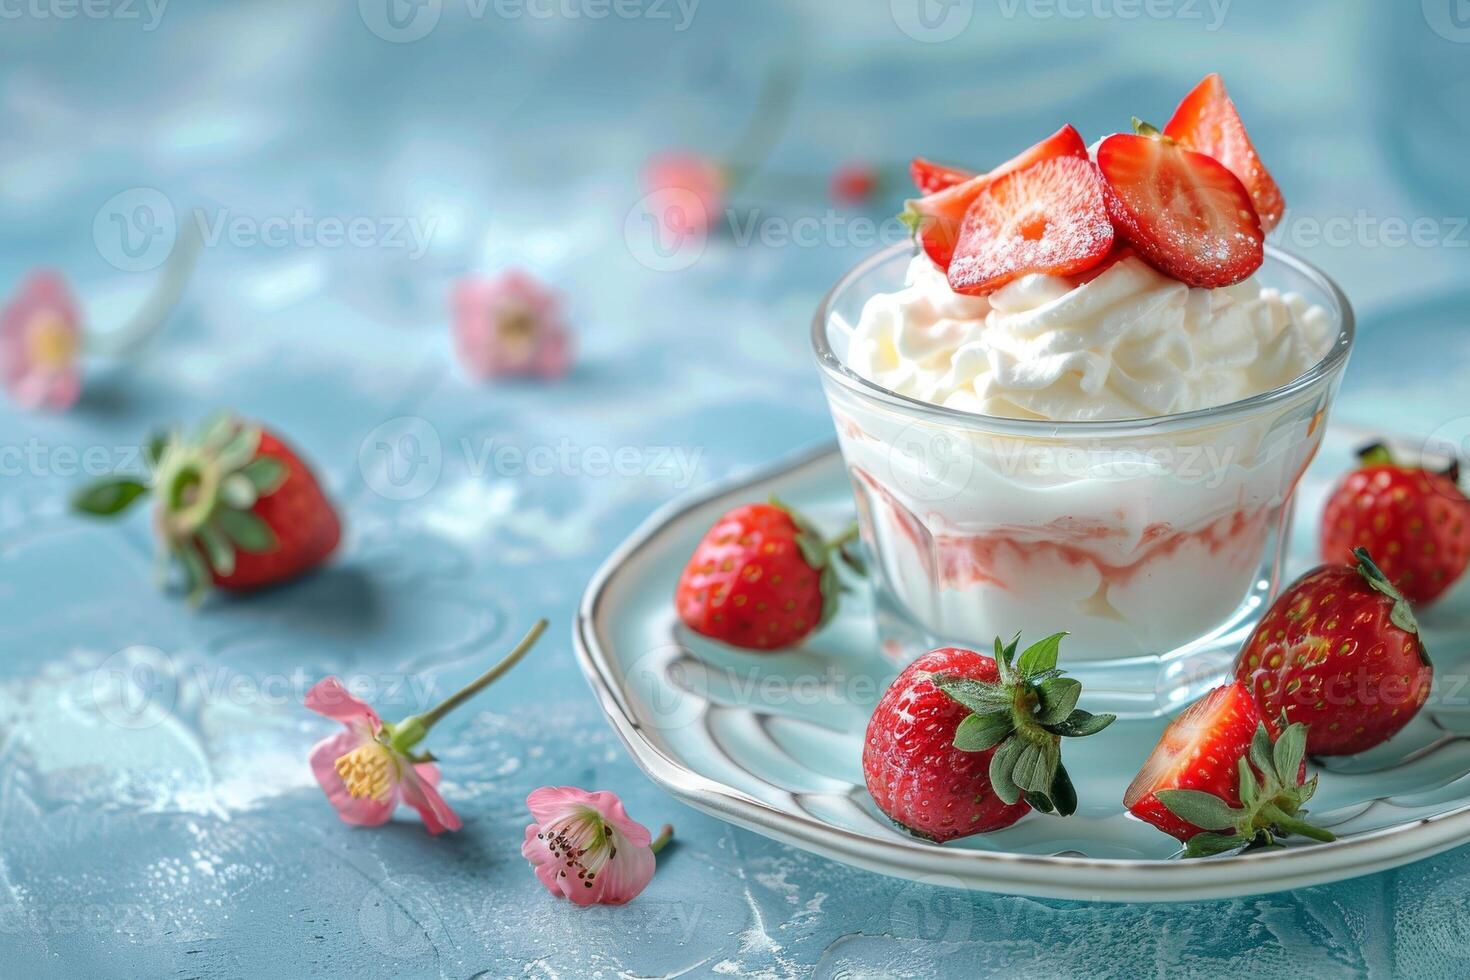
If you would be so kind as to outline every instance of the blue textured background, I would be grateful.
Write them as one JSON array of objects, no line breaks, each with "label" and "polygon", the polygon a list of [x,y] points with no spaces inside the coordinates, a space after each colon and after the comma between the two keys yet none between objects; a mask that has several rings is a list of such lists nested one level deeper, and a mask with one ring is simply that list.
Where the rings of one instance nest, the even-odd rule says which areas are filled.
[{"label": "blue textured background", "polygon": [[[9,975],[340,975],[723,976],[1016,975],[1465,975],[1470,954],[1470,850],[1332,887],[1201,906],[1089,906],[931,889],[849,870],[693,813],[653,789],[617,746],[576,669],[567,636],[577,597],[596,564],[654,507],[685,488],[656,464],[665,447],[697,458],[696,485],[831,435],[806,345],[807,318],[824,288],[871,246],[851,218],[891,215],[904,191],[890,185],[872,211],[828,210],[824,175],[850,158],[897,166],[911,153],[990,164],[1069,120],[1092,139],[1140,115],[1160,122],[1202,73],[1221,70],[1292,207],[1279,239],[1344,282],[1364,323],[1338,417],[1422,433],[1465,415],[1470,14],[1462,0],[1387,3],[936,0],[703,0],[686,26],[675,3],[620,4],[644,16],[591,19],[598,0],[558,0],[558,8],[447,0],[399,8],[438,21],[417,41],[385,41],[382,3],[170,4],[156,21],[143,3],[33,0],[0,8],[0,285],[43,263],[66,271],[98,329],[121,322],[153,277],[124,271],[109,221],[145,200],[258,223],[291,215],[435,222],[428,249],[220,243],[205,250],[184,302],[144,358],[123,368],[91,367],[84,402],[62,417],[0,413],[0,961]],[[147,429],[227,404],[277,425],[314,459],[349,529],[335,566],[291,588],[190,612],[151,586],[147,517],[105,530],[63,512],[85,457],[117,467]],[[326,672],[367,683],[389,717],[421,707],[406,678],[452,691],[539,614],[554,620],[552,638],[506,682],[433,733],[462,833],[430,840],[410,814],[374,832],[342,826],[310,780],[303,754],[331,725],[299,708],[303,689]],[[637,168],[649,152],[670,145],[727,153],[773,63],[801,67],[768,173],[737,192],[734,206],[766,223],[832,217],[814,245],[740,244],[726,229],[687,270],[665,274],[639,262]],[[675,822],[680,842],[635,905],[580,911],[549,899],[518,855],[527,790],[549,782],[615,789],[644,823]],[[446,287],[457,275],[516,261],[567,292],[583,347],[576,373],[561,385],[472,387],[455,372],[447,340]],[[383,422],[418,417],[441,444],[440,476],[407,501],[375,494],[358,457]],[[575,460],[534,475],[479,467],[485,446],[575,450]],[[589,447],[637,447],[638,475],[603,475],[579,455]],[[118,676],[145,681],[145,709],[105,702]],[[1419,220],[1419,242],[1405,243],[1390,229]]]}]

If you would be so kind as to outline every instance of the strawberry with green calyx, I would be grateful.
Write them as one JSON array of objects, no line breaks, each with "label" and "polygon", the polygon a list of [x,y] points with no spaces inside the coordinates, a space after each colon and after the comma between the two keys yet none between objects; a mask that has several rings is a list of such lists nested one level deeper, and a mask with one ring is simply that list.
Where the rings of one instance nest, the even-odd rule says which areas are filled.
[{"label": "strawberry with green calyx", "polygon": [[1458,486],[1459,466],[1457,459],[1441,472],[1401,463],[1384,444],[1373,443],[1358,451],[1361,467],[1345,475],[1328,497],[1321,526],[1321,550],[1325,562],[1352,564],[1354,548],[1364,547],[1374,555],[1385,576],[1414,604],[1424,607],[1440,598],[1470,569],[1470,501]]},{"label": "strawberry with green calyx", "polygon": [[904,831],[937,843],[1005,828],[1033,809],[1069,816],[1077,807],[1076,791],[1060,759],[1060,738],[1091,735],[1108,726],[1115,716],[1089,713],[1076,708],[1082,685],[1055,668],[1062,633],[1037,642],[1016,658],[1019,636],[1006,646],[997,639],[994,658],[962,648],[942,648],[928,652],[909,665],[887,688],[868,723],[862,760],[866,785],[878,808]]},{"label": "strawberry with green calyx", "polygon": [[182,570],[190,602],[199,603],[211,585],[234,591],[252,590],[287,580],[325,561],[340,541],[340,520],[305,463],[275,435],[230,413],[220,413],[192,439],[177,432],[153,439],[146,454],[150,472],[146,481],[130,477],[109,478],[84,489],[73,501],[74,510],[94,516],[111,517],[121,513],[143,495],[151,494],[154,501],[154,525],[161,544],[160,558],[176,560]]},{"label": "strawberry with green calyx", "polygon": [[1332,833],[1307,822],[1304,806],[1317,789],[1317,776],[1303,782],[1302,772],[1307,740],[1307,726],[1300,724],[1289,725],[1274,744],[1263,722],[1256,728],[1248,753],[1237,760],[1239,805],[1209,793],[1190,789],[1160,789],[1153,794],[1174,816],[1203,830],[1185,841],[1184,857],[1203,857],[1245,849],[1279,846],[1277,838],[1295,835],[1326,843],[1336,839]]},{"label": "strawberry with green calyx", "polygon": [[746,505],[724,514],[704,536],[683,570],[674,597],[679,617],[690,629],[717,640],[748,649],[767,650],[789,647],[832,619],[843,587],[836,568],[840,562],[862,575],[862,562],[850,548],[858,533],[855,523],[836,539],[827,540],[808,520],[773,497],[770,503]]},{"label": "strawberry with green calyx", "polygon": [[1075,812],[1077,800],[1072,782],[1059,756],[1062,737],[1084,737],[1101,731],[1116,719],[1112,714],[1092,714],[1076,707],[1083,685],[1057,668],[1059,646],[1066,633],[1057,633],[1030,646],[1017,657],[1020,633],[1008,645],[995,640],[995,658],[999,679],[990,683],[965,678],[941,676],[934,682],[942,692],[972,712],[954,731],[953,747],[966,752],[994,750],[989,769],[990,784],[1003,802],[1013,803],[1022,798],[1035,810],[1067,816]]}]

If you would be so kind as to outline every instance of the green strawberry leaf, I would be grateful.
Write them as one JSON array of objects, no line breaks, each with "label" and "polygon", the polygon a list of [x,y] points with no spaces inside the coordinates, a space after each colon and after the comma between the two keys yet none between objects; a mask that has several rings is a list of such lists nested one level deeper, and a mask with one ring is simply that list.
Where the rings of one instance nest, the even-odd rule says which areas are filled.
[{"label": "green strawberry leaf", "polygon": [[260,518],[250,511],[243,511],[220,507],[215,517],[222,531],[243,551],[253,554],[260,554],[272,551],[278,546],[277,538],[269,526]]},{"label": "green strawberry leaf", "polygon": [[951,678],[945,675],[935,675],[930,681],[948,696],[977,714],[988,714],[1003,710],[1009,711],[1013,703],[1014,696],[1009,690],[999,684],[962,678]]},{"label": "green strawberry leaf", "polygon": [[993,789],[999,799],[1008,805],[1016,803],[1022,796],[1021,790],[1011,776],[1012,769],[1021,753],[1026,747],[1025,741],[1017,735],[1013,735],[1004,742],[991,758],[988,775]]},{"label": "green strawberry leaf", "polygon": [[112,516],[125,510],[139,497],[148,492],[147,484],[131,477],[115,477],[97,482],[84,489],[72,499],[73,510],[96,516]]},{"label": "green strawberry leaf", "polygon": [[1155,797],[1171,812],[1183,820],[1205,830],[1223,831],[1235,828],[1242,817],[1246,815],[1245,811],[1230,807],[1226,802],[1211,794],[1195,790],[1176,789],[1156,791]]},{"label": "green strawberry leaf", "polygon": [[952,743],[955,748],[967,752],[983,751],[994,747],[1014,731],[1014,720],[1008,709],[988,714],[972,714],[966,717],[957,728]]},{"label": "green strawberry leaf", "polygon": [[239,474],[249,481],[254,487],[258,496],[267,496],[279,489],[288,476],[288,468],[278,459],[271,456],[257,456],[239,470]]},{"label": "green strawberry leaf", "polygon": [[1044,726],[1059,724],[1067,719],[1075,708],[1082,692],[1082,684],[1075,679],[1067,677],[1056,677],[1043,682],[1037,686],[1038,708],[1036,715],[1038,723]]},{"label": "green strawberry leaf", "polygon": [[1276,782],[1272,742],[1268,731],[1263,723],[1259,723],[1250,743],[1249,751],[1251,762],[1262,778],[1264,786],[1271,790]]},{"label": "green strawberry leaf", "polygon": [[1065,632],[1059,632],[1028,647],[1020,656],[1016,666],[1023,678],[1031,678],[1038,674],[1055,669],[1057,665],[1060,641],[1069,634]]},{"label": "green strawberry leaf", "polygon": [[1300,783],[1300,767],[1305,754],[1307,735],[1307,726],[1300,724],[1294,724],[1287,727],[1278,738],[1273,749],[1273,763],[1276,775],[1282,787],[1297,787]]},{"label": "green strawberry leaf", "polygon": [[1055,808],[1052,801],[1045,793],[1035,792],[1026,792],[1024,797],[1028,805],[1039,812],[1049,814],[1054,812]]},{"label": "green strawberry leaf", "polygon": [[206,524],[200,527],[197,537],[209,566],[220,575],[228,576],[233,573],[235,566],[235,550],[228,537],[218,528],[211,524]]},{"label": "green strawberry leaf", "polygon": [[1244,807],[1250,809],[1254,804],[1258,795],[1258,784],[1255,776],[1245,756],[1241,756],[1237,762],[1239,793]]},{"label": "green strawberry leaf", "polygon": [[1192,837],[1185,845],[1183,854],[1184,858],[1207,857],[1243,849],[1250,843],[1250,839],[1238,834],[1230,835],[1208,832],[1203,832]]},{"label": "green strawberry leaf", "polygon": [[1083,737],[1095,734],[1106,728],[1116,719],[1116,715],[1105,713],[1093,714],[1081,709],[1075,709],[1062,721],[1045,727],[1054,734],[1065,737]]},{"label": "green strawberry leaf", "polygon": [[1075,788],[1065,767],[1059,760],[1050,792],[1051,799],[1054,803],[1057,813],[1062,816],[1069,816],[1075,813],[1078,803]]}]

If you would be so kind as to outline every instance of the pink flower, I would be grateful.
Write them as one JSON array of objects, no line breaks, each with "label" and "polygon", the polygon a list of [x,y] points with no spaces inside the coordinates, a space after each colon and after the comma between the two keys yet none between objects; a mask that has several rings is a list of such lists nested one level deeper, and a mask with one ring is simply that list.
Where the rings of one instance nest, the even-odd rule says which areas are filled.
[{"label": "pink flower", "polygon": [[639,895],[653,877],[656,854],[672,835],[672,828],[665,826],[655,842],[647,829],[629,817],[617,795],[604,791],[590,793],[575,787],[543,787],[530,793],[526,802],[535,822],[527,826],[521,852],[533,865],[537,877],[554,896],[566,898],[581,906],[596,904],[622,905]]},{"label": "pink flower", "polygon": [[511,376],[557,378],[566,375],[572,360],[571,336],[564,322],[558,295],[528,275],[512,269],[493,279],[466,279],[457,284],[452,299],[456,348],[461,362],[472,377],[481,380]]},{"label": "pink flower", "polygon": [[681,240],[684,235],[706,233],[723,213],[727,178],[722,168],[710,158],[687,152],[668,152],[652,156],[645,166],[642,176],[645,194],[661,194],[660,206],[654,209],[666,226],[664,231],[667,237]]},{"label": "pink flower", "polygon": [[305,707],[345,724],[345,731],[320,741],[310,753],[310,764],[316,778],[345,823],[374,827],[386,823],[401,800],[417,810],[431,834],[460,829],[463,823],[438,793],[439,771],[433,763],[415,760],[410,754],[394,746],[393,731],[383,723],[371,707],[351,695],[334,676],[318,682],[306,695]]},{"label": "pink flower", "polygon": [[78,364],[81,340],[77,309],[62,278],[56,273],[42,271],[32,274],[0,315],[0,379],[11,398],[26,409],[64,410],[76,402],[81,393],[81,376]]}]

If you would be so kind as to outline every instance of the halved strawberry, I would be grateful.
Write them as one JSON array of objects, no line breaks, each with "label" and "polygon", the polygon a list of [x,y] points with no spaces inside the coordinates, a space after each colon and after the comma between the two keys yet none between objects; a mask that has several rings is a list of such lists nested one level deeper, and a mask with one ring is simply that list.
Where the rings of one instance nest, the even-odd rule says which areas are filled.
[{"label": "halved strawberry", "polygon": [[1027,273],[1074,275],[1097,265],[1112,249],[1115,234],[1104,199],[1103,183],[1094,163],[1066,156],[1041,161],[996,179],[977,198],[966,215],[948,272],[949,285],[957,292],[975,295],[989,293]]},{"label": "halved strawberry", "polygon": [[1122,798],[1125,807],[1141,819],[1186,843],[1185,857],[1205,856],[1258,846],[1271,846],[1277,837],[1296,834],[1320,841],[1333,841],[1333,834],[1306,822],[1304,805],[1314,794],[1318,779],[1305,780],[1306,725],[1290,724],[1273,743],[1249,688],[1240,681],[1213,690],[1172,722]]},{"label": "halved strawberry", "polygon": [[1262,226],[1245,186],[1226,166],[1211,157],[1188,149],[1146,124],[1136,123],[1138,134],[1115,134],[1103,140],[1097,151],[1097,163],[1106,182],[1108,212],[1119,233],[1156,269],[1188,285],[1211,288],[1231,285],[1250,277],[1264,262]]},{"label": "halved strawberry", "polygon": [[969,180],[978,175],[971,171],[935,163],[919,156],[910,163],[910,175],[915,185],[921,194],[928,195],[934,194]]},{"label": "halved strawberry", "polygon": [[913,229],[925,251],[936,264],[947,270],[959,238],[961,226],[971,205],[990,184],[1004,175],[1030,166],[1040,161],[1057,157],[1075,157],[1085,160],[1090,158],[1086,145],[1076,129],[1068,124],[1051,136],[991,171],[924,198],[909,201],[901,218]]},{"label": "halved strawberry", "polygon": [[1185,97],[1164,129],[1164,134],[1189,149],[1211,156],[1223,164],[1239,178],[1249,192],[1264,231],[1270,231],[1282,219],[1285,205],[1280,189],[1260,160],[1220,76],[1214,73],[1208,75]]}]

